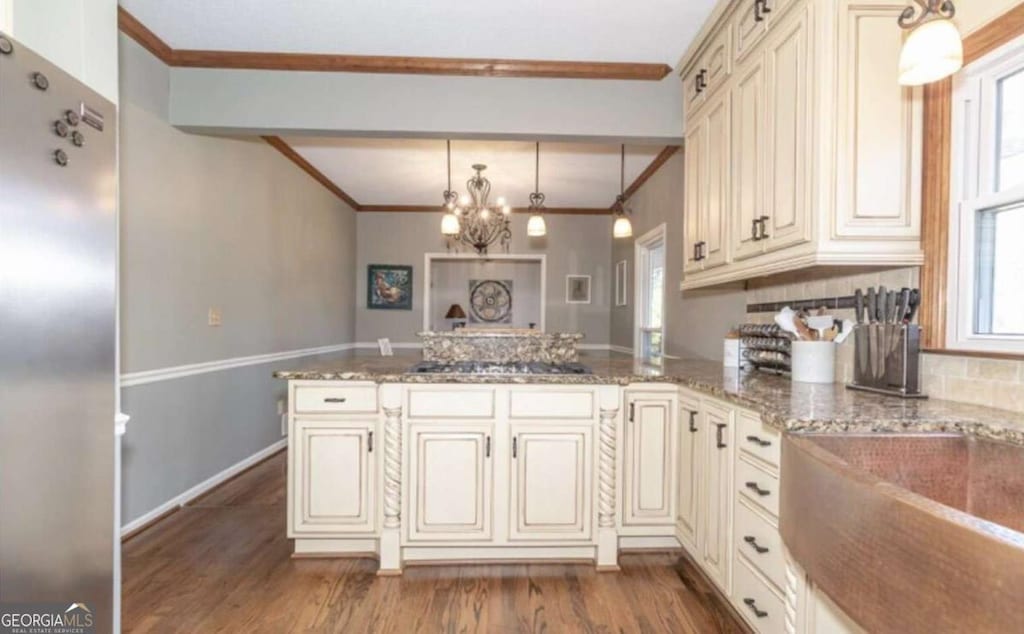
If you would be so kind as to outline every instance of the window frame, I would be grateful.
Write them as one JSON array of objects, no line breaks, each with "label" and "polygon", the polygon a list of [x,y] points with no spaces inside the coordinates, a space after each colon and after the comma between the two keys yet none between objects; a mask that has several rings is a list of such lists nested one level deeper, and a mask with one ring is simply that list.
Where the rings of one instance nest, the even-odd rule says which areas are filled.
[{"label": "window frame", "polygon": [[[665,357],[666,343],[665,329],[667,320],[666,312],[668,261],[667,225],[662,223],[636,240],[634,244],[634,272],[635,276],[634,285],[634,357],[644,357],[644,333],[660,333],[661,349],[661,356]],[[662,319],[659,329],[646,326],[646,315],[648,303],[649,280],[647,278],[650,251],[660,245],[663,252],[663,273],[664,277],[662,285]]]},{"label": "window frame", "polygon": [[971,62],[953,79],[950,146],[947,291],[949,300],[946,309],[946,349],[953,351],[1024,354],[1024,334],[980,334],[975,331],[977,304],[977,212],[1024,203],[1024,183],[1004,191],[997,191],[998,169],[997,153],[1000,143],[998,132],[998,87],[1000,81],[1024,71],[1024,37],[1018,37]]},{"label": "window frame", "polygon": [[[953,84],[951,77],[924,86],[923,95],[924,120],[922,182],[922,247],[924,258],[920,273],[922,300],[918,320],[922,328],[922,349],[928,353],[1024,360],[1024,354],[947,348],[947,306],[952,300],[947,289],[949,274],[950,193]],[[968,65],[1024,34],[1024,2],[967,35],[963,40],[964,62]]]}]

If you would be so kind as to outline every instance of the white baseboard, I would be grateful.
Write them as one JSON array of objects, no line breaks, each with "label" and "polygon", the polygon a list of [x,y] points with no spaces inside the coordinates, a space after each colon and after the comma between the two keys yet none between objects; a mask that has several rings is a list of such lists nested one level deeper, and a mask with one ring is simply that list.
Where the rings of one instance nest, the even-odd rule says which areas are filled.
[{"label": "white baseboard", "polygon": [[240,461],[180,494],[121,527],[121,537],[143,526],[171,510],[183,506],[253,465],[286,447],[289,439],[284,438]]},{"label": "white baseboard", "polygon": [[631,550],[664,549],[674,550],[683,548],[675,536],[619,536],[619,548],[626,551]]},{"label": "white baseboard", "polygon": [[620,353],[632,355],[634,350],[630,347],[615,345],[608,345],[604,348],[610,351]]}]

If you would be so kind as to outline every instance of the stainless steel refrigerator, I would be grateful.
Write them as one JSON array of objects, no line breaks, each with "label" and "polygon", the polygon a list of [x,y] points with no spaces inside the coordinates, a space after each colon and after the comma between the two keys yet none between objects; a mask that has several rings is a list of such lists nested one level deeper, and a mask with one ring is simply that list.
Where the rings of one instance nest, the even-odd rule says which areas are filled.
[{"label": "stainless steel refrigerator", "polygon": [[116,111],[113,104],[10,37],[2,36],[0,43],[0,603],[83,603],[93,615],[96,632],[110,632],[113,623],[114,515],[114,463],[116,276]]}]

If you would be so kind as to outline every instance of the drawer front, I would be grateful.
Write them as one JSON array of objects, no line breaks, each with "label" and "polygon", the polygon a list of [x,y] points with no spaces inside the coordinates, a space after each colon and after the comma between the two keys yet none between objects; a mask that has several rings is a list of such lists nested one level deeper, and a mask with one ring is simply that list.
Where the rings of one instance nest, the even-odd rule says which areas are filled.
[{"label": "drawer front", "polygon": [[412,419],[428,418],[445,420],[460,419],[490,419],[495,417],[495,392],[494,388],[472,389],[464,387],[452,389],[420,388],[411,387],[407,389],[407,418]]},{"label": "drawer front", "polygon": [[736,487],[742,495],[770,514],[774,518],[778,518],[779,508],[779,481],[777,477],[750,463],[745,458],[736,459]]},{"label": "drawer front", "polygon": [[781,436],[778,432],[763,425],[759,416],[748,412],[739,412],[737,419],[737,444],[743,453],[756,458],[777,469],[780,465],[781,445]]},{"label": "drawer front", "polygon": [[748,0],[741,4],[740,10],[735,23],[735,60],[741,61],[754,50],[755,46],[767,32],[766,16],[755,11],[755,0]]},{"label": "drawer front", "polygon": [[595,392],[586,390],[568,390],[564,391],[542,390],[517,390],[510,393],[510,419],[592,419],[596,416],[595,407]]},{"label": "drawer front", "polygon": [[711,44],[702,59],[700,67],[706,70],[706,83],[709,94],[713,94],[725,85],[732,70],[732,61],[730,41],[731,32],[730,28],[723,28]]},{"label": "drawer front", "polygon": [[734,572],[733,601],[737,609],[759,634],[773,634],[785,632],[785,623],[784,604],[781,598],[771,590],[769,584],[755,572],[744,560],[740,559],[736,563]]},{"label": "drawer front", "polygon": [[377,389],[375,385],[358,386],[298,386],[294,388],[293,406],[296,413],[310,414],[323,413],[376,413],[378,408]]},{"label": "drawer front", "polygon": [[686,112],[688,116],[693,114],[705,100],[708,92],[702,87],[702,83],[707,75],[701,75],[702,66],[698,63],[688,74],[683,77]]},{"label": "drawer front", "polygon": [[754,511],[745,503],[744,498],[739,498],[735,506],[734,519],[736,552],[741,558],[745,558],[781,591],[784,586],[785,576],[785,561],[782,541],[778,529]]}]

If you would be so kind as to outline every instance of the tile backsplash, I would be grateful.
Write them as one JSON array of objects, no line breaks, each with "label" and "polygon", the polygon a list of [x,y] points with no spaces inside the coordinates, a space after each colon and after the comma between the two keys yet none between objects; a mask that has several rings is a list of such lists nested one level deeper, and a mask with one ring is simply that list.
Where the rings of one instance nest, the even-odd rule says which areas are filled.
[{"label": "tile backsplash", "polygon": [[[1009,361],[948,355],[922,354],[921,375],[922,392],[932,397],[995,407],[1024,413],[1024,361]],[[916,266],[896,269],[861,271],[854,272],[838,270],[811,275],[799,272],[767,281],[750,281],[747,293],[747,304],[761,304],[784,301],[788,302],[816,298],[849,296],[858,288],[864,289],[883,285],[890,289],[919,287],[919,271]],[[853,379],[853,338],[838,347],[836,358],[836,381],[847,383]],[[771,323],[774,314],[767,312],[747,314],[750,323]],[[836,317],[854,319],[854,312],[851,308],[833,311]]]}]

